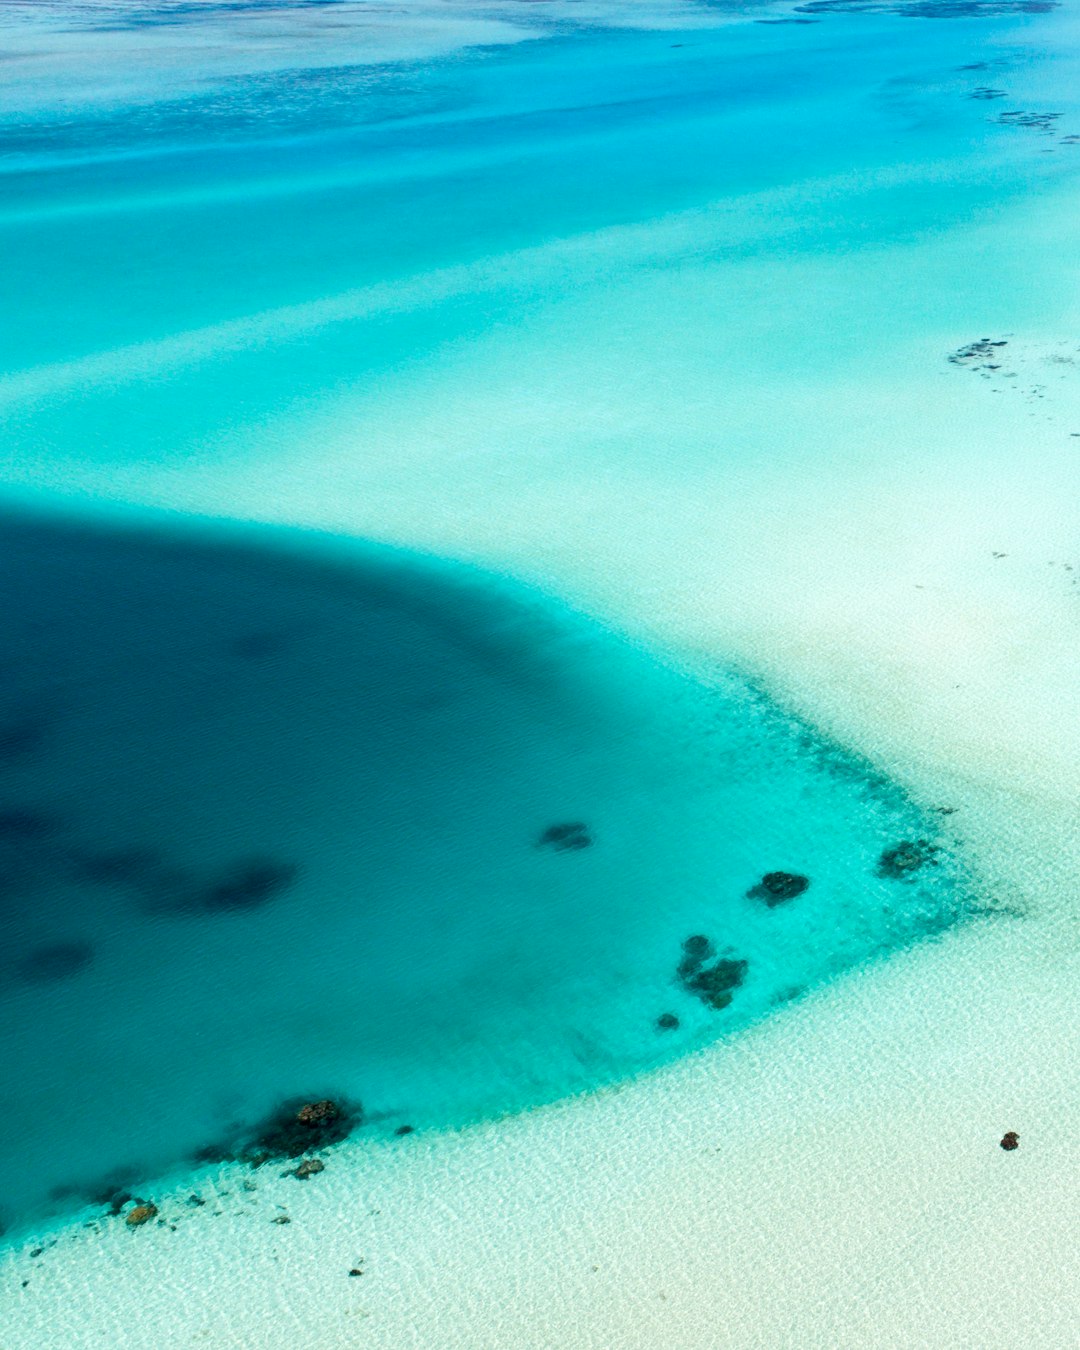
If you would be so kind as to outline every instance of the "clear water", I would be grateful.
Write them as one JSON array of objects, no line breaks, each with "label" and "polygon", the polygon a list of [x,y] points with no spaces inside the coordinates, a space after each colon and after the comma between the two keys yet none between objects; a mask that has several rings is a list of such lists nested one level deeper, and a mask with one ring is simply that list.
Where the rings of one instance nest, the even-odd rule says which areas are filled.
[{"label": "clear water", "polygon": [[[518,1107],[612,1079],[758,1016],[841,968],[954,921],[962,906],[946,856],[904,881],[878,875],[882,850],[941,830],[877,777],[813,739],[733,678],[698,687],[583,621],[480,577],[399,556],[242,539],[7,517],[1,575],[6,653],[0,712],[0,845],[3,861],[3,1055],[12,1105],[0,1124],[5,1200],[15,1210],[85,1197],[177,1162],[298,1094],[361,1099],[372,1130],[445,1124]],[[748,964],[728,1007],[715,1009],[676,978],[685,938],[708,935],[719,954]],[[804,894],[772,905],[751,891],[776,869],[811,877]],[[544,839],[558,825],[584,825],[587,847]]]},{"label": "clear water", "polygon": [[[627,479],[663,522],[663,484],[762,453],[760,439],[723,444],[646,420],[620,401],[637,383],[650,413],[650,378],[689,417],[709,384],[787,372],[885,361],[858,285],[819,295],[695,289],[701,266],[840,258],[970,221],[1030,189],[1033,141],[993,125],[970,92],[988,76],[958,73],[1023,35],[954,18],[919,24],[891,14],[630,32],[512,16],[529,42],[446,37],[378,65],[299,31],[263,41],[230,26],[233,7],[82,7],[7,18],[17,58],[43,43],[50,78],[29,80],[20,61],[4,102],[0,414],[9,505],[3,518],[0,761],[2,879],[0,1193],[12,1219],[80,1201],[113,1179],[161,1172],[288,1095],[360,1098],[372,1130],[448,1125],[609,1082],[770,1012],[816,982],[958,919],[966,904],[944,817],[787,718],[722,662],[704,684],[676,672],[611,630],[503,577],[416,551],[462,508],[497,517],[507,497],[543,486],[552,520],[605,478]],[[406,409],[456,383],[485,388],[484,351],[503,336],[500,422],[437,425],[418,452]],[[729,1006],[714,1010],[676,977],[683,940],[695,933],[747,968]],[[565,417],[532,438],[517,413],[586,358],[595,421]],[[944,322],[942,292],[921,279],[891,317],[906,339]],[[924,837],[945,850],[907,881],[880,875],[882,850]],[[169,518],[159,509],[342,526],[342,536]],[[750,892],[772,870],[807,874],[809,890],[775,907]],[[544,831],[580,821],[589,846],[558,849]],[[515,368],[515,337],[529,327],[544,356]],[[651,330],[656,364],[642,364],[639,328]],[[656,292],[682,274],[695,296]]]}]

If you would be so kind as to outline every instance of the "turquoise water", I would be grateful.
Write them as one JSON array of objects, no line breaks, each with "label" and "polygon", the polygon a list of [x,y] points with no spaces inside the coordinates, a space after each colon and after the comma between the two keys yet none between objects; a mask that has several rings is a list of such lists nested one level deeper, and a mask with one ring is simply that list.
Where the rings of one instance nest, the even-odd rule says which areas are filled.
[{"label": "turquoise water", "polygon": [[[2,1115],[5,1200],[15,1210],[100,1195],[192,1155],[299,1095],[361,1101],[371,1131],[444,1124],[527,1105],[615,1078],[759,1016],[840,969],[955,921],[964,907],[947,853],[900,878],[880,874],[880,855],[903,840],[942,839],[943,818],[921,813],[878,777],[808,735],[734,678],[696,686],[592,625],[482,577],[395,555],[260,539],[7,517],[1,577],[8,651],[0,726],[0,846],[3,850],[3,1055],[15,1107]],[[746,963],[743,978],[718,1008],[678,969],[690,936],[708,937],[718,959]],[[809,888],[786,900],[760,891],[761,876],[778,870],[809,877]]]},{"label": "turquoise water", "polygon": [[[1024,109],[1030,18],[815,14],[815,23],[759,24],[688,6],[675,17],[695,26],[630,31],[507,10],[517,40],[449,35],[378,65],[290,23],[336,7],[282,6],[273,42],[240,26],[241,6],[54,7],[7,16],[14,52],[0,183],[0,413],[5,480],[0,758],[3,941],[0,1037],[8,1105],[0,1115],[0,1196],[16,1221],[164,1171],[297,1094],[360,1100],[371,1131],[449,1125],[611,1082],[766,1014],[827,977],[957,921],[968,905],[942,802],[913,803],[893,784],[797,723],[717,657],[708,680],[690,679],[606,626],[500,573],[433,556],[425,546],[461,508],[498,517],[504,493],[545,486],[555,521],[599,481],[625,478],[644,498],[717,458],[753,461],[761,441],[715,444],[637,419],[655,380],[683,416],[716,384],[738,402],[741,378],[887,365],[897,344],[946,329],[970,276],[944,289],[940,270],[883,278],[877,303],[823,269],[822,292],[722,289],[742,264],[865,266],[866,253],[972,225],[1070,171],[1066,131],[1001,124],[978,89],[1010,81]],[[505,337],[504,389],[518,333],[555,330],[543,360],[519,367],[496,423],[440,425],[439,390],[459,393],[463,356]],[[529,434],[528,406],[584,361],[595,424],[566,417],[564,454]],[[739,975],[715,1007],[680,962],[694,934]],[[1002,249],[987,256],[998,294],[1038,305],[1041,286]],[[437,397],[423,456],[397,413],[419,389]],[[889,875],[882,853],[915,839],[941,847],[908,875]],[[759,882],[776,870],[808,876],[807,890],[771,905]],[[680,312],[653,291],[681,274],[693,292]],[[641,364],[637,328],[654,329],[656,364]],[[558,323],[566,304],[586,313],[579,327]],[[698,292],[701,267],[726,279]],[[341,538],[303,529],[340,521]]]}]

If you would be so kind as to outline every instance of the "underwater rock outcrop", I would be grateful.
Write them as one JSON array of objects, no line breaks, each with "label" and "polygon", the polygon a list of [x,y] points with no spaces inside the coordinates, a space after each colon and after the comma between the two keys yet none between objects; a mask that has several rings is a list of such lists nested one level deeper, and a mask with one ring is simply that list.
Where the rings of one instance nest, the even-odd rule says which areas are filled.
[{"label": "underwater rock outcrop", "polygon": [[759,884],[751,888],[747,893],[749,898],[762,900],[767,906],[772,907],[795,898],[807,890],[810,884],[810,879],[804,875],[779,871],[765,873]]},{"label": "underwater rock outcrop", "polygon": [[683,957],[677,968],[677,976],[684,989],[715,1010],[722,1010],[732,1002],[734,990],[743,983],[749,963],[741,959],[721,957],[711,965],[705,964],[714,957],[714,948],[710,939],[703,935],[692,935],[683,942]]},{"label": "underwater rock outcrop", "polygon": [[298,873],[296,866],[268,860],[256,859],[239,864],[205,894],[203,908],[209,912],[248,910],[260,907],[292,885]]},{"label": "underwater rock outcrop", "polygon": [[576,851],[589,847],[593,841],[585,824],[580,822],[569,822],[550,826],[538,837],[537,846],[550,848],[556,851]]},{"label": "underwater rock outcrop", "polygon": [[23,980],[33,983],[51,982],[70,978],[90,965],[93,959],[93,946],[86,941],[62,941],[37,948],[18,963],[17,972]]},{"label": "underwater rock outcrop", "polygon": [[145,1203],[136,1206],[125,1215],[125,1222],[128,1226],[135,1227],[142,1226],[157,1216],[159,1210],[153,1203]]},{"label": "underwater rock outcrop", "polygon": [[925,865],[936,865],[940,847],[923,838],[912,841],[905,840],[890,848],[884,850],[879,859],[876,870],[879,876],[896,880],[908,880]]},{"label": "underwater rock outcrop", "polygon": [[1000,1142],[1000,1147],[1006,1151],[1011,1151],[1019,1148],[1019,1135],[1014,1131],[1009,1131],[1005,1133]]},{"label": "underwater rock outcrop", "polygon": [[241,1161],[257,1167],[274,1160],[298,1158],[313,1149],[322,1149],[342,1141],[362,1122],[363,1115],[360,1103],[348,1103],[342,1100],[293,1098],[283,1103],[251,1128],[238,1130],[234,1139],[199,1150],[196,1160],[202,1162]]},{"label": "underwater rock outcrop", "polygon": [[295,1169],[284,1174],[302,1181],[325,1170],[325,1164],[320,1158],[304,1159]]},{"label": "underwater rock outcrop", "polygon": [[732,1001],[734,990],[743,983],[749,963],[743,959],[722,958],[714,964],[703,968],[685,982],[686,988],[715,1010],[726,1008]]}]

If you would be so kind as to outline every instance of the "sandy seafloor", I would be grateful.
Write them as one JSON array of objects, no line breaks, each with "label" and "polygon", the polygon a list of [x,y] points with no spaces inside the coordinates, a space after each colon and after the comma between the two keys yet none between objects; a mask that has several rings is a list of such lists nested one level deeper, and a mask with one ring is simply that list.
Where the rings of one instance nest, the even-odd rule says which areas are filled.
[{"label": "sandy seafloor", "polygon": [[[9,500],[98,516],[108,506],[315,528],[469,564],[566,602],[694,681],[741,671],[831,742],[867,760],[924,807],[948,803],[959,853],[1002,913],[840,974],[752,1026],[630,1080],[490,1122],[391,1140],[357,1133],[310,1182],[229,1168],[146,1187],[167,1222],[136,1231],[87,1215],[12,1238],[0,1261],[0,1346],[517,1347],[1060,1347],[1080,1341],[1077,1024],[1080,758],[1080,344],[1076,236],[1080,160],[1076,15],[1068,5],[1045,13],[815,12],[815,24],[757,24],[758,13],[663,7],[573,7],[485,8],[267,7],[241,36],[229,7],[171,7],[169,24],[94,26],[100,10],[57,6],[48,33],[9,6],[3,113],[11,127],[1,222],[9,268],[0,394]],[[333,71],[354,73],[313,93],[296,70]],[[1007,345],[950,364],[948,357],[984,337]],[[1021,1134],[1014,1154],[996,1146],[1006,1128]]]}]

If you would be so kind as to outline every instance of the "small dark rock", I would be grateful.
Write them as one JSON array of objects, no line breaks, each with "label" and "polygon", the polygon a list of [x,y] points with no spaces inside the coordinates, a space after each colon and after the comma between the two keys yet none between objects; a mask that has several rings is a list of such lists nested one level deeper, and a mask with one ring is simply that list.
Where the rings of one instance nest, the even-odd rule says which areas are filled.
[{"label": "small dark rock", "polygon": [[1019,1148],[1019,1135],[1014,1131],[1009,1131],[1005,1133],[1000,1141],[1000,1147],[1006,1151],[1011,1151]]},{"label": "small dark rock", "polygon": [[936,856],[941,849],[924,838],[911,841],[903,841],[881,853],[877,867],[877,874],[890,879],[903,880],[907,879],[925,865],[936,863]]},{"label": "small dark rock", "polygon": [[44,1248],[38,1247],[30,1251],[29,1255],[31,1259],[40,1257],[44,1253]]},{"label": "small dark rock", "polygon": [[128,1226],[135,1227],[143,1225],[157,1216],[158,1210],[156,1206],[151,1203],[145,1203],[136,1206],[126,1214],[125,1221]]},{"label": "small dark rock", "polygon": [[291,1218],[285,1214],[280,1216],[277,1216],[270,1221],[277,1225],[287,1225],[291,1223]]},{"label": "small dark rock", "polygon": [[360,1268],[354,1267],[347,1272],[350,1277],[357,1277],[362,1276],[364,1272]]},{"label": "small dark rock", "polygon": [[680,1025],[679,1018],[674,1014],[669,1012],[665,1012],[656,1019],[656,1025],[659,1030],[665,1031],[678,1029]]},{"label": "small dark rock", "polygon": [[401,1137],[408,1135],[415,1131],[411,1125],[406,1124],[398,1127],[394,1132],[396,1136]]},{"label": "small dark rock", "polygon": [[556,851],[575,851],[589,847],[592,842],[587,826],[579,821],[549,826],[537,839],[537,847],[549,847]]},{"label": "small dark rock", "polygon": [[322,1172],[325,1168],[325,1163],[317,1158],[304,1160],[298,1167],[283,1175],[291,1175],[300,1180],[306,1180],[311,1176]]},{"label": "small dark rock", "polygon": [[305,1104],[297,1113],[296,1118],[299,1124],[312,1129],[321,1129],[341,1119],[343,1113],[341,1107],[331,1099],[325,1099],[317,1102]]},{"label": "small dark rock", "polygon": [[760,883],[747,892],[749,897],[762,900],[769,908],[795,898],[807,890],[810,884],[809,878],[803,875],[778,871],[774,871],[764,875]]},{"label": "small dark rock", "polygon": [[203,1198],[196,1194],[192,1194],[188,1198],[187,1202],[190,1207],[201,1207],[207,1203]]}]

